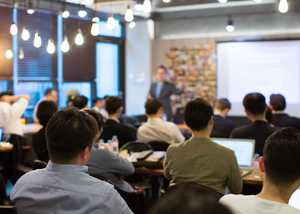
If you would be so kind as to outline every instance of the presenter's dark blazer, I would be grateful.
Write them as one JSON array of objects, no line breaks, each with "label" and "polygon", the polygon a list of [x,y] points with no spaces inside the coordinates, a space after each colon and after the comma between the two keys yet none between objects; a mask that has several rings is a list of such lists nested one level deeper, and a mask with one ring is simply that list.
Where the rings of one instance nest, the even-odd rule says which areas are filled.
[{"label": "presenter's dark blazer", "polygon": [[108,119],[105,123],[103,129],[103,131],[101,137],[105,142],[112,139],[114,137],[112,136],[117,136],[119,143],[119,148],[123,146],[125,143],[136,141],[136,130],[135,128],[130,126],[131,125],[122,124],[114,120],[110,119]]},{"label": "presenter's dark blazer", "polygon": [[160,94],[157,98],[156,93],[157,82],[152,83],[150,89],[149,93],[151,96],[152,97],[160,101],[164,108],[167,118],[168,121],[172,120],[173,114],[172,115],[171,98],[170,100],[171,95],[175,94],[179,94],[181,92],[177,89],[176,89],[175,85],[169,82],[165,81],[162,86]]},{"label": "presenter's dark blazer", "polygon": [[272,120],[273,125],[277,127],[291,127],[296,128],[300,130],[300,119],[296,117],[289,116],[288,114],[284,113],[273,113]]},{"label": "presenter's dark blazer", "polygon": [[256,121],[252,123],[252,124],[237,128],[232,131],[231,136],[232,138],[247,139],[254,139],[255,141],[255,153],[261,155],[263,154],[263,150],[265,143],[266,139],[274,132],[276,131],[276,128],[264,121]]},{"label": "presenter's dark blazer", "polygon": [[214,126],[212,132],[211,137],[220,138],[229,138],[231,133],[236,126],[234,122],[231,120],[227,118],[225,118],[219,115],[215,115],[214,118]]}]

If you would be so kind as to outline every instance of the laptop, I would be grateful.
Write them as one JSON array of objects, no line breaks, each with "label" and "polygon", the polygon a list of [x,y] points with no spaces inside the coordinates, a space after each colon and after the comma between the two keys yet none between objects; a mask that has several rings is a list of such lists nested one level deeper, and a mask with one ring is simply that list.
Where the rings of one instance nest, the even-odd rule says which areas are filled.
[{"label": "laptop", "polygon": [[252,172],[252,163],[254,155],[255,147],[255,140],[245,139],[233,139],[227,138],[229,139],[221,138],[215,138],[211,139],[216,143],[232,150],[233,150],[237,159],[238,164],[241,169],[241,172],[242,176],[246,176]]}]

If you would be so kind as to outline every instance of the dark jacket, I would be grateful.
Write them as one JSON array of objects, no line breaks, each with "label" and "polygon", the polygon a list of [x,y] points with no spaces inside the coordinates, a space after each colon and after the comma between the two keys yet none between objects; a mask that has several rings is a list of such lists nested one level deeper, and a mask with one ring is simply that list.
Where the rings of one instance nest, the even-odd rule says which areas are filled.
[{"label": "dark jacket", "polygon": [[284,113],[273,113],[272,120],[272,124],[277,127],[291,127],[295,128],[300,129],[300,119],[295,117],[289,116],[288,114]]},{"label": "dark jacket", "polygon": [[180,93],[178,89],[176,89],[175,85],[172,83],[165,81],[162,86],[160,93],[160,94],[157,98],[156,93],[157,82],[152,83],[150,89],[149,93],[151,96],[152,97],[160,101],[163,107],[167,117],[168,121],[172,120],[173,114],[172,115],[171,98],[170,100],[171,95]]},{"label": "dark jacket", "polygon": [[255,141],[255,153],[261,155],[263,154],[263,150],[266,139],[275,131],[276,131],[276,128],[264,121],[256,121],[251,124],[238,128],[237,128],[232,131],[231,136],[232,138],[247,139],[254,139]]},{"label": "dark jacket", "polygon": [[105,141],[111,140],[113,137],[113,136],[117,136],[119,143],[119,148],[128,142],[136,141],[136,129],[133,127],[128,125],[122,124],[114,120],[110,119],[108,119],[105,123],[103,129],[102,136],[101,134],[101,139],[103,139]]},{"label": "dark jacket", "polygon": [[36,154],[38,159],[42,161],[47,162],[49,161],[49,157],[47,147],[46,139],[46,135],[45,134],[46,130],[47,129],[43,128],[38,131],[38,132],[33,135],[32,140],[33,149]]},{"label": "dark jacket", "polygon": [[214,118],[214,125],[211,136],[213,137],[220,138],[229,138],[232,131],[236,126],[234,123],[234,122],[227,118],[225,118],[219,115],[215,115]]}]

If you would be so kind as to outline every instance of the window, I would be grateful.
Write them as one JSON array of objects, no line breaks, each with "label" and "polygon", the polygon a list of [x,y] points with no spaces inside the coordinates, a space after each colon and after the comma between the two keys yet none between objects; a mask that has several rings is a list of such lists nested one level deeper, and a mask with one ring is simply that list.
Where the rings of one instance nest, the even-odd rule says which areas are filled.
[{"label": "window", "polygon": [[111,43],[98,42],[96,46],[96,63],[97,61],[96,67],[97,95],[101,97],[105,96],[106,95],[119,95],[119,47],[117,44]]},{"label": "window", "polygon": [[64,82],[62,88],[62,105],[66,106],[67,104],[68,95],[73,94],[80,94],[86,96],[89,100],[89,104],[87,105],[91,105],[91,84],[88,82]]},{"label": "window", "polygon": [[120,22],[116,22],[116,24],[115,28],[111,30],[112,29],[107,28],[107,26],[106,21],[100,21],[99,25],[100,31],[100,36],[115,37],[122,37],[122,24],[121,26]]},{"label": "window", "polygon": [[9,90],[8,89],[8,81],[2,80],[0,80],[0,92],[5,91]]}]

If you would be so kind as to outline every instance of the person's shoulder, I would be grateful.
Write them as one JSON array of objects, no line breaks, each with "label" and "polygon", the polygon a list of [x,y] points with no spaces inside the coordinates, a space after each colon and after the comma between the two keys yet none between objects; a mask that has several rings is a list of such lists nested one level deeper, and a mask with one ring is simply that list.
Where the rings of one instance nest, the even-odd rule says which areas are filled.
[{"label": "person's shoulder", "polygon": [[38,170],[33,170],[29,172],[28,172],[19,178],[16,184],[17,185],[21,185],[25,183],[33,183],[38,180],[42,178],[42,175],[46,174],[46,169],[36,169]]},{"label": "person's shoulder", "polygon": [[243,134],[248,132],[248,131],[252,129],[252,124],[248,124],[250,125],[246,125],[239,127],[238,127],[234,129],[233,130],[231,135],[233,136],[231,137],[239,137],[243,135]]},{"label": "person's shoulder", "polygon": [[238,206],[243,206],[243,204],[244,204],[251,201],[255,200],[255,196],[251,195],[248,196],[242,195],[229,194],[224,196],[220,199],[220,202],[226,205],[231,206],[235,205]]}]

